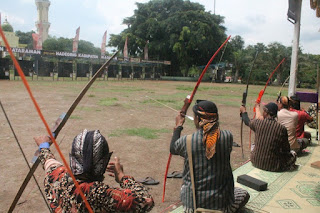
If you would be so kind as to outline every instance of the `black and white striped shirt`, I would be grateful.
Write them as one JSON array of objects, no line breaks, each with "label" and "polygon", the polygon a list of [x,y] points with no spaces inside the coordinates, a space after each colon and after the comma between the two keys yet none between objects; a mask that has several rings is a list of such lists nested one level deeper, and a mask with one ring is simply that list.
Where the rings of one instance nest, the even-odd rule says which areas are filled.
[{"label": "black and white striped shirt", "polygon": [[[232,150],[233,137],[230,131],[224,130],[220,130],[220,137],[216,144],[216,153],[209,161],[205,155],[206,151],[202,139],[203,137],[202,130],[199,130],[192,134],[192,148],[193,158],[194,174],[196,189],[196,200],[198,208],[215,209],[224,210],[234,202],[234,181],[230,161],[230,154]],[[172,154],[184,157],[183,184],[181,190],[181,201],[186,208],[194,209],[193,208],[192,192],[186,144],[186,135],[176,140],[177,135],[176,131],[181,131],[182,129],[176,130],[172,139],[170,150]]]},{"label": "black and white striped shirt", "polygon": [[250,121],[249,126],[255,133],[255,146],[251,154],[251,161],[254,166],[263,170],[270,171],[285,171],[291,169],[295,164],[296,157],[290,153],[290,145],[288,139],[288,135],[286,127],[279,123],[274,119],[266,118],[262,120],[257,119],[253,119]]}]

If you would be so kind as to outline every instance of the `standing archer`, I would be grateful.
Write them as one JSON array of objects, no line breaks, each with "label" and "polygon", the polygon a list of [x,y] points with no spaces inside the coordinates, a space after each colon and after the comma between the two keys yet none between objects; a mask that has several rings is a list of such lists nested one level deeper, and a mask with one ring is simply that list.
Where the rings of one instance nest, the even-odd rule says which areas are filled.
[{"label": "standing archer", "polygon": [[[212,101],[198,101],[193,108],[194,116],[194,123],[197,130],[192,136],[191,142],[192,144],[193,166],[195,183],[196,207],[210,209],[221,210],[227,212],[235,212],[246,204],[250,197],[247,191],[240,188],[234,187],[234,181],[232,171],[230,164],[230,154],[232,150],[233,137],[230,131],[226,130],[220,130],[219,125],[219,119],[217,106]],[[190,173],[187,150],[187,136],[179,137],[183,128],[185,117],[180,114],[176,118],[176,124],[170,146],[170,154],[184,156],[184,161],[183,182],[181,190],[181,198],[185,212],[194,212],[193,198],[190,177]]]}]

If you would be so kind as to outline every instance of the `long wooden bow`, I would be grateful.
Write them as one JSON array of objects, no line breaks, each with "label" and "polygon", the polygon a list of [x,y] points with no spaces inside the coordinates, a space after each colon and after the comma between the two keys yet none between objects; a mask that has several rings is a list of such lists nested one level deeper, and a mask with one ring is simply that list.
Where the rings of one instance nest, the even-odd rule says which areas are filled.
[{"label": "long wooden bow", "polygon": [[286,84],[290,77],[290,75],[289,75],[284,82],[281,87],[278,93],[277,102],[280,100],[282,94],[282,90],[285,84]]},{"label": "long wooden bow", "polygon": [[[259,52],[257,51],[253,61],[250,69],[249,74],[247,81],[246,88],[245,92],[243,92],[242,102],[242,106],[246,107],[246,101],[248,93],[249,81],[250,80],[253,68],[254,65],[257,58]],[[241,123],[240,138],[241,144],[242,158],[244,158],[243,141],[243,121],[241,118]],[[242,118],[241,114],[240,115]]]},{"label": "long wooden bow", "polygon": [[[265,91],[267,86],[268,86],[271,79],[273,75],[278,69],[280,66],[285,60],[285,58],[283,58],[281,62],[278,65],[273,71],[270,75],[265,85],[264,89],[262,89],[259,93],[257,100],[256,98],[256,102],[258,105],[261,101],[263,95]],[[251,150],[251,131],[250,129],[249,140],[249,150]],[[255,118],[255,114],[256,110],[255,107],[253,108],[254,114],[253,118]]]},{"label": "long wooden bow", "polygon": [[[192,101],[200,83],[209,66],[218,53],[222,48],[228,41],[231,37],[230,35],[219,48],[214,54],[211,58],[202,72],[192,92],[190,96],[186,96],[188,97],[184,100],[184,105],[181,110],[180,113],[182,116],[185,116],[190,105]],[[162,202],[164,202],[165,193],[166,183],[168,172],[168,171],[172,156],[172,155],[170,152],[166,168],[164,179],[163,193]]]},{"label": "long wooden bow", "polygon": [[[63,119],[59,125],[53,133],[53,135],[50,131],[50,135],[53,140],[57,137],[60,131],[63,127],[71,115],[74,110],[88,90],[102,71],[104,71],[106,67],[110,64],[113,58],[117,55],[118,51],[117,51],[105,62],[90,80],[87,84],[82,90],[73,103],[70,107]],[[12,212],[14,209],[23,192],[34,173],[38,166],[40,162],[40,161],[39,157],[37,159],[30,169],[13,201],[8,212]],[[10,49],[9,44],[6,48]],[[88,209],[89,211],[91,210],[90,205]],[[3,37],[5,36],[1,34]],[[1,29],[0,32],[2,33]],[[75,184],[77,185],[76,181]],[[56,143],[55,144],[57,147]]]}]

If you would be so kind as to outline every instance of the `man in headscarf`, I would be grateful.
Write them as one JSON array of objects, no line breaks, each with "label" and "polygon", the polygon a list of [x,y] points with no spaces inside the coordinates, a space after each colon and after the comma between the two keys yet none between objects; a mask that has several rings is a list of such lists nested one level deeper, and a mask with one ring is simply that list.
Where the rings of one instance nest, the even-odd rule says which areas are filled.
[{"label": "man in headscarf", "polygon": [[296,160],[296,153],[290,150],[290,145],[288,139],[288,135],[286,127],[276,121],[278,110],[277,104],[271,102],[264,106],[263,107],[263,113],[261,116],[260,108],[260,104],[255,104],[256,114],[256,119],[250,120],[244,106],[241,106],[240,109],[241,116],[245,124],[250,127],[251,130],[255,132],[255,145],[251,153],[250,159],[253,166],[263,170],[277,172],[292,170],[296,168],[295,162]]},{"label": "man in headscarf", "polygon": [[279,109],[278,116],[278,122],[286,127],[286,128],[288,132],[288,137],[290,145],[291,150],[295,150],[294,151],[299,154],[302,150],[306,148],[306,143],[301,140],[297,140],[296,131],[296,130],[298,123],[298,113],[293,111],[289,111],[290,105],[290,101],[288,97],[286,96],[281,96],[277,104],[278,104],[278,111]]},{"label": "man in headscarf", "polygon": [[[219,125],[219,119],[217,106],[212,101],[198,101],[193,108],[194,116],[194,123],[197,131],[193,133],[191,141],[192,145],[194,175],[195,183],[195,188],[197,208],[213,209],[228,212],[234,212],[245,206],[250,197],[247,191],[234,187],[234,181],[230,161],[230,154],[232,150],[233,137],[230,131],[226,130],[220,130]],[[181,190],[181,199],[185,212],[193,212],[194,208],[193,203],[193,198],[190,177],[190,172],[186,145],[187,141],[187,136],[180,137],[183,126],[186,117],[180,113],[176,118],[176,124],[170,146],[170,154],[184,156],[183,184]]]},{"label": "man in headscarf", "polygon": [[[115,157],[113,162],[109,162],[112,152],[109,152],[109,147],[105,137],[100,134],[99,130],[88,131],[86,129],[74,138],[72,145],[70,156],[70,167],[90,205],[94,212],[146,212],[151,210],[154,205],[153,199],[144,186],[140,183],[135,181],[133,177],[125,175],[119,158]],[[45,193],[51,207],[54,212],[87,212],[85,205],[73,181],[68,173],[66,168],[59,162],[55,158],[50,149],[50,138],[46,136],[42,136],[34,138],[39,147],[40,151],[39,157],[46,173],[44,182],[45,188]],[[110,176],[114,176],[116,181],[120,184],[120,188],[115,188],[103,183],[105,171],[108,171]]]},{"label": "man in headscarf", "polygon": [[296,127],[296,136],[299,142],[299,140],[305,141],[301,143],[303,143],[307,144],[307,145],[311,143],[311,133],[306,131],[304,131],[304,127],[305,123],[308,123],[313,121],[313,119],[305,110],[301,109],[300,105],[300,101],[299,97],[295,96],[291,96],[289,100],[291,104],[290,105],[290,111],[292,111],[298,113],[298,123]]}]

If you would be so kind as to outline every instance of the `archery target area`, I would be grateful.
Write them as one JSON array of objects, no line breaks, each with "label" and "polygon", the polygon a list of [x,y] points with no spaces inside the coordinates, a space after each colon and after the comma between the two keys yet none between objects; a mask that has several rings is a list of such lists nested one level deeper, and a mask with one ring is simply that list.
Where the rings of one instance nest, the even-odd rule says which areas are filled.
[{"label": "archery target area", "polygon": [[10,59],[6,58],[0,58],[0,79],[9,79],[10,77]]},{"label": "archery target area", "polygon": [[[82,63],[71,60],[53,60],[49,61],[40,57],[36,57],[29,60],[18,60],[19,63],[25,76],[31,78],[31,80],[42,80],[46,79],[59,80],[58,78],[74,80],[87,80],[97,72],[103,64],[101,63],[92,62]],[[166,72],[167,66],[162,65],[142,64],[136,63],[130,64],[130,62],[123,62],[119,63],[112,63],[106,68],[104,72],[100,73],[98,77],[104,80],[110,78],[121,80],[122,79],[160,79]],[[19,80],[20,78],[16,68],[13,65],[11,59],[5,58],[0,58],[0,79],[5,79],[10,80],[10,73],[13,70],[12,80]]]}]

